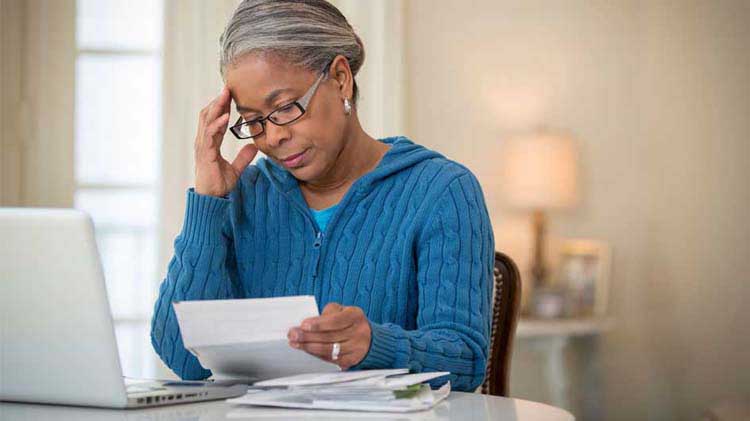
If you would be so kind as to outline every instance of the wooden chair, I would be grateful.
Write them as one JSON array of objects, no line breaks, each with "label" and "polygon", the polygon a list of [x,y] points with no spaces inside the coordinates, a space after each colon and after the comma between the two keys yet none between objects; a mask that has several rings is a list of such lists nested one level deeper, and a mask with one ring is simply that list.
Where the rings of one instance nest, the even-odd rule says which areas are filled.
[{"label": "wooden chair", "polygon": [[513,341],[519,316],[521,293],[521,279],[518,267],[508,255],[495,251],[494,282],[495,287],[489,356],[485,380],[481,388],[481,393],[491,395],[509,397],[509,380]]}]

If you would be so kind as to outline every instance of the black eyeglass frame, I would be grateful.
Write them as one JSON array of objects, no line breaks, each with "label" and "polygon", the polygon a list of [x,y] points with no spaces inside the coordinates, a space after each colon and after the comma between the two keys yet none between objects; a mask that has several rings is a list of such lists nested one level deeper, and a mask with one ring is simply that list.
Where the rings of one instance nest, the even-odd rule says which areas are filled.
[{"label": "black eyeglass frame", "polygon": [[[318,78],[303,96],[294,102],[283,105],[270,112],[267,116],[261,118],[243,122],[243,118],[241,115],[235,124],[229,128],[235,137],[241,140],[258,138],[266,132],[266,120],[278,126],[282,126],[290,124],[300,119],[306,112],[308,106],[320,83],[328,73],[331,62],[325,68]],[[300,112],[299,116],[289,121],[281,123],[274,121],[273,117],[276,113],[289,107],[294,106],[298,108]],[[260,123],[262,129],[258,134],[245,136],[241,134],[241,130],[244,125]]]}]

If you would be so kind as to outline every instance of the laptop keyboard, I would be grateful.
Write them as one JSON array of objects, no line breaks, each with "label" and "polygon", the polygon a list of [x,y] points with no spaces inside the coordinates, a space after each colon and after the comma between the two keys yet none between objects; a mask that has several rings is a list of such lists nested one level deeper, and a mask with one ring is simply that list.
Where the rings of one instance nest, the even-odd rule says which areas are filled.
[{"label": "laptop keyboard", "polygon": [[167,389],[163,386],[163,382],[145,379],[136,379],[124,377],[124,381],[127,394],[162,391]]},{"label": "laptop keyboard", "polygon": [[160,391],[169,390],[176,390],[183,387],[207,387],[211,385],[209,382],[201,381],[196,381],[164,380],[158,381],[146,379],[135,379],[125,377],[124,379],[127,393],[139,393]]},{"label": "laptop keyboard", "polygon": [[128,394],[136,393],[140,393],[166,390],[166,388],[158,384],[151,384],[153,385],[145,384],[139,384],[135,385],[126,385],[126,390]]}]

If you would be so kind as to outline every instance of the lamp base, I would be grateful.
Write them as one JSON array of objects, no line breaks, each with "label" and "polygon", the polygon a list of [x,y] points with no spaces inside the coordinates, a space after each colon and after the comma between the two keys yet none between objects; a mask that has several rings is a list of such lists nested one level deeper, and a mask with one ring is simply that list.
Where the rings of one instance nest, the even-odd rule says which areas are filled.
[{"label": "lamp base", "polygon": [[533,229],[534,235],[533,258],[531,268],[531,275],[534,288],[540,288],[547,285],[547,279],[548,271],[545,263],[544,250],[546,231],[546,219],[543,211],[539,210],[535,210],[533,213]]}]

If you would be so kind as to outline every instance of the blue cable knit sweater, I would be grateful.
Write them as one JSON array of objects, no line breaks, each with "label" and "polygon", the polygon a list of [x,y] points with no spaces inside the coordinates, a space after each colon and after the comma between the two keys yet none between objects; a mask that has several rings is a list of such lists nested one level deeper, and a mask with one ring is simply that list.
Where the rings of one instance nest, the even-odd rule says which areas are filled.
[{"label": "blue cable knit sweater", "polygon": [[[494,255],[494,239],[482,191],[474,175],[466,168],[401,136],[379,140],[391,146],[376,168],[354,183],[339,204],[326,229],[321,232],[302,195],[295,177],[272,161],[264,158],[247,168],[228,198],[205,197],[189,189],[183,229],[174,242],[175,253],[159,292],[152,319],[151,336],[153,347],[166,364],[183,379],[203,379],[212,375],[184,347],[171,302],[179,300],[233,299],[298,295],[314,295],[321,310],[329,301],[361,307],[373,328],[369,354],[353,369],[406,367],[414,371],[451,371],[449,378],[455,390],[474,390],[484,379],[489,344],[490,308]],[[446,381],[445,377],[432,382],[434,387]]]}]

